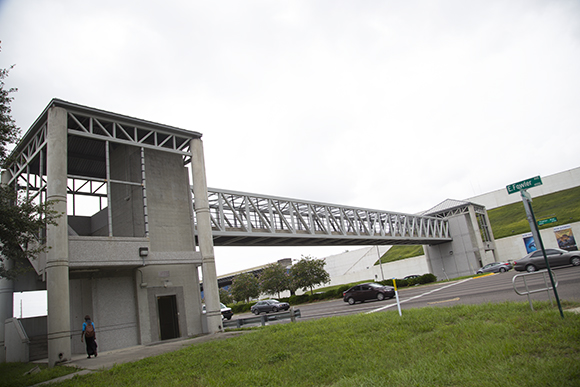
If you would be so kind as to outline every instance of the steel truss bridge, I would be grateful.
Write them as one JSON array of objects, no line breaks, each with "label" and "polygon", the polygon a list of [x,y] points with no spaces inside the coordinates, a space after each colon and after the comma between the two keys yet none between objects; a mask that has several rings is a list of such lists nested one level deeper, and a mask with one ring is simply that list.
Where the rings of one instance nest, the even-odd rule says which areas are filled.
[{"label": "steel truss bridge", "polygon": [[432,245],[452,241],[447,220],[441,218],[351,207],[246,193],[227,190],[208,188],[208,194],[214,243],[217,246],[283,246],[306,245]]}]

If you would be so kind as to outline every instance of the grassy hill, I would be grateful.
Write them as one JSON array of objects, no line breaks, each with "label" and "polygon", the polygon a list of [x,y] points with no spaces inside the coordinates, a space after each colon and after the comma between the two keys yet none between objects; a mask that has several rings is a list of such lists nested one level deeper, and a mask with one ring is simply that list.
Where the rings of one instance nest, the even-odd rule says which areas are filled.
[{"label": "grassy hill", "polygon": [[[580,187],[573,188],[533,198],[532,206],[537,221],[546,218],[556,217],[558,222],[548,224],[538,227],[544,229],[580,221]],[[499,239],[511,236],[531,232],[522,201],[512,204],[488,210],[488,214],[495,239]],[[391,262],[424,254],[423,247],[419,245],[405,246],[394,246],[381,257],[382,263]],[[378,260],[375,265],[379,264]]]}]

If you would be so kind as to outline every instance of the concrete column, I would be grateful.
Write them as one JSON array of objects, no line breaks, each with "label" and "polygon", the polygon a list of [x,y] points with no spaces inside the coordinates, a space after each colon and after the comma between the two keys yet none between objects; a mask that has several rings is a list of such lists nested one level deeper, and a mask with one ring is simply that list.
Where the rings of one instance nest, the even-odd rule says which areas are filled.
[{"label": "concrete column", "polygon": [[195,211],[197,222],[197,230],[200,250],[202,257],[202,269],[204,293],[208,329],[210,333],[215,333],[222,330],[222,321],[216,270],[211,223],[209,209],[203,149],[203,144],[200,138],[191,140],[190,145],[192,156],[192,171],[193,187],[195,202]]},{"label": "concrete column", "polygon": [[53,209],[62,214],[56,226],[47,226],[47,244],[49,248],[47,255],[46,276],[48,303],[48,357],[49,367],[53,367],[56,363],[71,359],[70,305],[69,290],[68,232],[67,227],[67,113],[65,109],[57,107],[50,107],[48,114],[47,141],[47,200],[53,201]]},{"label": "concrete column", "polygon": [[[6,362],[5,333],[5,321],[13,317],[13,281],[4,278],[0,278],[0,362],[2,363]],[[7,171],[2,172],[2,185],[6,185],[9,179]],[[3,264],[6,269],[11,269],[13,262],[10,260],[4,260]]]},{"label": "concrete column", "polygon": [[475,253],[477,259],[481,260],[482,266],[488,263],[484,261],[486,256],[485,249],[481,235],[481,231],[478,224],[477,217],[474,206],[471,204],[469,204],[468,207],[470,221],[471,221],[473,236],[475,238],[476,246]]}]

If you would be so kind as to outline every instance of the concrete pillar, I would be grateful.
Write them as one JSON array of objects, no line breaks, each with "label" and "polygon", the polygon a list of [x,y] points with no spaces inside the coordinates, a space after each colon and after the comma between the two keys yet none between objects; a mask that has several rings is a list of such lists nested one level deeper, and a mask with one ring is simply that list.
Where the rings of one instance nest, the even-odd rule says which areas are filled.
[{"label": "concrete pillar", "polygon": [[485,248],[481,234],[481,232],[477,218],[476,212],[475,211],[475,207],[471,204],[469,204],[468,207],[469,216],[472,228],[473,235],[476,245],[474,251],[477,259],[481,262],[483,266],[489,262],[485,262],[485,258],[486,256],[485,252]]},{"label": "concrete pillar", "polygon": [[[0,278],[0,362],[2,363],[6,362],[5,333],[5,321],[13,317],[13,281],[5,278]],[[2,185],[7,185],[9,178],[7,171],[2,172]],[[6,269],[10,269],[12,265],[12,260],[4,260],[3,264]]]},{"label": "concrete pillar", "polygon": [[200,138],[191,140],[190,145],[192,156],[192,163],[191,161],[195,209],[199,246],[202,257],[202,269],[204,293],[208,329],[210,333],[215,333],[222,330],[222,321],[216,270],[211,223],[209,209],[203,149],[203,144]]},{"label": "concrete pillar", "polygon": [[49,367],[53,367],[56,363],[71,359],[70,305],[69,290],[68,232],[67,226],[67,113],[65,109],[57,107],[50,107],[48,114],[47,141],[47,200],[53,201],[53,209],[62,214],[56,226],[47,226],[47,244],[49,248],[47,255],[46,274],[48,305],[47,329],[48,333],[48,357]]}]

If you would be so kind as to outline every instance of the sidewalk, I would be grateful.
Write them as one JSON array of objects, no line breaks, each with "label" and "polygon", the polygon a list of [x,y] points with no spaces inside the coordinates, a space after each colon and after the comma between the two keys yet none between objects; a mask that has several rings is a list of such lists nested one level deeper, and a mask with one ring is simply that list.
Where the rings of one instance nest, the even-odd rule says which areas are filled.
[{"label": "sidewalk", "polygon": [[[74,354],[71,360],[62,364],[65,366],[74,366],[82,369],[81,371],[56,379],[34,385],[39,386],[70,379],[77,375],[82,375],[101,370],[106,370],[111,368],[115,365],[133,362],[146,358],[178,350],[188,346],[215,340],[221,340],[242,335],[249,331],[237,331],[233,332],[224,332],[213,334],[209,334],[192,338],[183,338],[154,343],[147,345],[142,345],[109,351],[98,352],[98,357],[92,357],[88,359],[86,354]],[[38,363],[47,363],[46,359]]]}]

